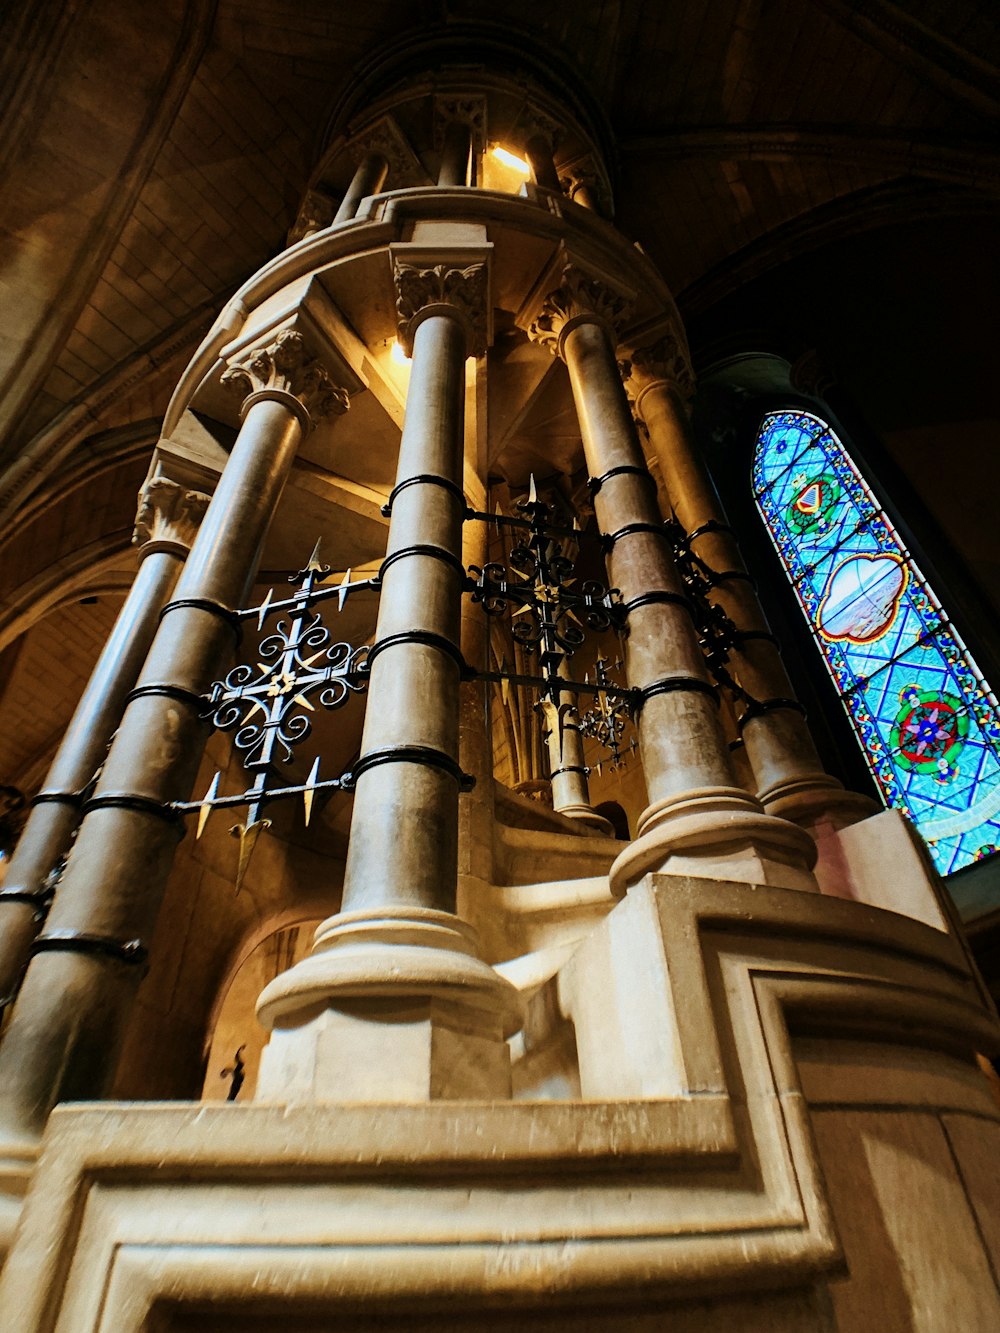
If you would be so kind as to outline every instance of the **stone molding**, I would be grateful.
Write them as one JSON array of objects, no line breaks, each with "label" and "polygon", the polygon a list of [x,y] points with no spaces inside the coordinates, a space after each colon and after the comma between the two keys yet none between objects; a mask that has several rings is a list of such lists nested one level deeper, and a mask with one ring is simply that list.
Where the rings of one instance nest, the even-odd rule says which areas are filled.
[{"label": "stone molding", "polygon": [[446,314],[459,320],[465,329],[467,342],[467,356],[483,355],[489,343],[489,296],[488,265],[482,260],[463,266],[450,262],[426,265],[406,261],[394,254],[393,265],[399,338],[408,354],[412,353],[413,336],[419,323],[431,315]]},{"label": "stone molding", "polygon": [[281,401],[295,400],[304,411],[303,427],[307,430],[323,418],[348,411],[350,400],[347,390],[334,382],[320,361],[309,356],[303,335],[296,329],[285,329],[270,341],[240,354],[221,376],[223,384],[243,399],[241,417],[245,415],[252,401],[262,395]]},{"label": "stone molding", "polygon": [[658,384],[666,384],[685,404],[689,403],[695,392],[695,380],[684,345],[673,331],[667,331],[654,342],[630,350],[626,358],[619,362],[625,389],[638,417],[642,416],[641,401],[646,391]]},{"label": "stone molding", "polygon": [[[485,1300],[551,1310],[554,1291],[567,1302],[604,1297],[648,1311],[651,1301],[677,1302],[676,1327],[688,1329],[683,1305],[710,1283],[712,1298],[762,1288],[795,1289],[845,1273],[834,1213],[792,1035],[805,1029],[815,1041],[907,1042],[968,1061],[971,1050],[995,1050],[998,1032],[956,939],[927,925],[864,905],[758,887],[750,913],[744,884],[656,875],[616,908],[537,999],[566,1015],[578,1034],[583,1100],[359,1106],[159,1104],[58,1107],[2,1282],[1,1312],[24,1333],[106,1327],[137,1333],[161,1302],[181,1311],[214,1302],[245,1317],[279,1306],[285,1320],[355,1301],[366,1310],[431,1298],[481,1314]],[[999,1123],[989,1093],[931,1072],[899,1089],[875,1085],[874,1116],[891,1109],[972,1112],[981,1128]],[[609,1024],[629,1039],[609,1042]],[[873,1097],[858,1091],[859,1110]]]},{"label": "stone molding", "polygon": [[189,489],[166,476],[158,475],[148,479],[140,490],[132,543],[138,547],[140,560],[157,551],[169,551],[186,558],[210,501],[210,496],[202,492]]},{"label": "stone molding", "polygon": [[572,263],[567,263],[562,270],[559,286],[548,292],[541,303],[541,307],[528,326],[528,338],[545,347],[554,355],[562,356],[564,340],[571,329],[583,323],[600,323],[606,330],[613,346],[617,344],[619,334],[628,321],[632,306],[631,300],[605,280]]}]

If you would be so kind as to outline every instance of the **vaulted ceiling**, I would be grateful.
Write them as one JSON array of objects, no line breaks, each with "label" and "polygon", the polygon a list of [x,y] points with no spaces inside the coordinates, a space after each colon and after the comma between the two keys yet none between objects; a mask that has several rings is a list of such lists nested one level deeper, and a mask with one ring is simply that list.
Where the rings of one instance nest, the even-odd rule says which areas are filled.
[{"label": "vaulted ceiling", "polygon": [[[999,568],[994,535],[924,475],[945,429],[951,467],[980,461],[982,488],[1000,480],[984,449],[996,414],[980,326],[1000,295],[1000,267],[988,258],[1000,236],[1000,15],[988,0],[714,0],[711,5],[669,0],[370,0],[356,7],[315,0],[164,0],[139,7],[127,0],[28,0],[7,15],[0,59],[0,181],[0,615],[13,616],[44,559],[63,560],[78,536],[65,523],[47,552],[26,527],[69,496],[93,518],[84,496],[132,493],[176,377],[224,301],[283,245],[344,89],[391,47],[481,25],[552,61],[606,121],[613,148],[617,222],[660,266],[692,331],[696,361],[744,337],[784,337],[793,356],[810,340],[836,362],[928,510],[986,585]],[[94,543],[94,554],[107,556],[127,541],[128,514],[115,513]],[[897,377],[887,397],[869,367],[884,354]],[[893,358],[885,343],[906,334],[917,351]],[[931,370],[943,362],[950,377],[930,395]]]}]

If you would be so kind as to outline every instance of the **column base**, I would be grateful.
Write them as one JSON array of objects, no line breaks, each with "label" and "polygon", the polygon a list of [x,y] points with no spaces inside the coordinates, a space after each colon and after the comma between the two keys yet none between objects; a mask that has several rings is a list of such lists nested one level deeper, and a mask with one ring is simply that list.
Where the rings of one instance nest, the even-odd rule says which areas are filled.
[{"label": "column base", "polygon": [[557,813],[571,819],[580,824],[596,835],[610,837],[614,837],[614,829],[610,822],[598,813],[589,805],[580,804],[561,807],[556,810]]},{"label": "column base", "polygon": [[865,795],[845,789],[837,779],[825,774],[815,774],[778,783],[758,793],[758,798],[767,814],[792,822],[814,834],[820,829],[827,831],[838,831],[879,812],[882,807]]},{"label": "column base", "polygon": [[421,1101],[457,1098],[510,1098],[510,1061],[505,1038],[522,1025],[521,999],[515,988],[475,955],[475,932],[450,913],[418,908],[389,908],[374,913],[362,911],[337,915],[317,933],[317,952],[271,982],[258,1001],[258,1017],[273,1033],[262,1057],[256,1099],[289,1102]]},{"label": "column base", "polygon": [[612,894],[622,898],[629,887],[651,873],[723,879],[817,893],[819,889],[812,871],[818,853],[812,836],[794,824],[765,812],[744,792],[725,787],[697,789],[648,807],[639,821],[638,837],[621,852],[608,873]]}]

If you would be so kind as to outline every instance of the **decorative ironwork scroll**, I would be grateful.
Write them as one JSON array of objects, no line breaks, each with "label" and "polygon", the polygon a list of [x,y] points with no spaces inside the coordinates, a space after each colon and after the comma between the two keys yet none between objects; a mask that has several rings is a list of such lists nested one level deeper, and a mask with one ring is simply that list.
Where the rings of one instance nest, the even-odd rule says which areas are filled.
[{"label": "decorative ironwork scroll", "polygon": [[675,519],[668,519],[663,526],[671,543],[675,562],[683,584],[699,637],[699,641],[708,669],[718,684],[747,706],[752,707],[757,703],[734,679],[728,669],[731,652],[740,639],[737,627],[718,604],[711,600],[712,589],[731,574],[715,570],[692,549],[693,534],[688,534]]},{"label": "decorative ironwork scroll", "polygon": [[539,708],[553,717],[561,715],[567,694],[591,697],[595,708],[581,717],[580,730],[611,752],[613,765],[620,766],[629,747],[621,745],[623,732],[638,703],[638,693],[615,682],[607,670],[607,660],[600,657],[595,679],[572,680],[567,663],[591,633],[624,632],[624,612],[618,591],[596,580],[576,578],[576,554],[582,535],[578,524],[557,524],[552,507],[539,499],[533,476],[527,496],[516,504],[517,515],[468,512],[467,518],[494,524],[499,531],[509,530],[516,538],[505,562],[470,567],[469,591],[488,616],[509,618],[514,642],[538,659],[538,674],[515,671],[503,660],[498,671],[478,671],[475,677],[499,683],[505,703],[510,686],[525,686],[537,692]]},{"label": "decorative ironwork scroll", "polygon": [[[598,690],[590,709],[581,715],[579,723],[581,733],[592,739],[610,754],[609,767],[614,772],[623,768],[629,754],[635,754],[637,744],[634,733],[626,745],[625,733],[634,714],[634,704],[630,694],[622,691],[608,671],[609,661],[600,654],[596,659],[594,683]],[[620,671],[622,666],[620,659],[615,659],[613,670]],[[600,761],[596,766],[600,775],[603,766]],[[589,675],[585,675],[585,683],[590,684]]]},{"label": "decorative ironwork scroll", "polygon": [[271,825],[263,813],[266,803],[301,794],[307,826],[317,792],[351,789],[351,774],[319,779],[320,757],[316,757],[305,783],[290,783],[281,779],[280,765],[292,763],[297,748],[312,733],[315,709],[336,710],[367,688],[367,645],[355,647],[346,642],[335,642],[315,606],[324,600],[336,597],[339,610],[354,591],[379,588],[378,578],[351,579],[350,569],[336,586],[322,587],[331,567],[320,563],[318,541],[306,566],[288,579],[299,588],[292,597],[274,601],[271,590],[260,605],[238,613],[241,619],[255,617],[259,631],[272,616],[279,615],[274,629],[259,642],[256,662],[239,664],[222,680],[216,681],[206,699],[207,715],[218,730],[234,732],[234,745],[253,781],[247,789],[235,795],[218,795],[221,772],[217,771],[200,801],[174,803],[173,809],[183,813],[198,811],[197,837],[201,837],[210,814],[217,808],[247,806],[246,819],[229,831],[241,841],[235,889],[240,890],[258,835]]}]

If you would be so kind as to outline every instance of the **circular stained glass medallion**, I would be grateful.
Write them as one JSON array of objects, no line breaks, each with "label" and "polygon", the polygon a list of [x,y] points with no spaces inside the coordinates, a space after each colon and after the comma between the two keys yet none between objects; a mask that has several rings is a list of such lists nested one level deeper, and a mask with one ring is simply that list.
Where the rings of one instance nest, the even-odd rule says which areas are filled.
[{"label": "circular stained glass medallion", "polygon": [[967,711],[962,700],[953,694],[920,689],[912,684],[901,692],[901,708],[892,726],[891,741],[898,763],[909,770],[938,776],[948,771],[963,747],[969,728]]}]

